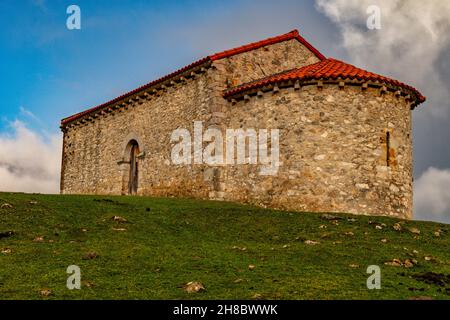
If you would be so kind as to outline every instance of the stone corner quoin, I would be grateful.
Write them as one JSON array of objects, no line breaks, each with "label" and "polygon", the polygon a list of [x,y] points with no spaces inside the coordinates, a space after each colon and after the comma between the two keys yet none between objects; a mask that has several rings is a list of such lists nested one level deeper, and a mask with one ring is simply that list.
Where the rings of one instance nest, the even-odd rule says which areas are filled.
[{"label": "stone corner quoin", "polygon": [[[339,212],[412,218],[412,132],[411,111],[426,99],[415,89],[398,81],[377,75],[333,59],[327,59],[295,31],[289,33],[210,56],[104,104],[62,120],[61,128],[64,134],[61,180],[61,194],[136,195],[188,197],[233,201],[280,209],[313,212]],[[195,121],[202,121],[204,128],[213,127],[225,131],[229,129],[279,129],[279,167],[276,175],[260,175],[260,166],[253,164],[219,165],[215,166],[204,164],[174,165],[171,160],[172,147],[171,136],[175,129],[185,128],[192,131]]]}]

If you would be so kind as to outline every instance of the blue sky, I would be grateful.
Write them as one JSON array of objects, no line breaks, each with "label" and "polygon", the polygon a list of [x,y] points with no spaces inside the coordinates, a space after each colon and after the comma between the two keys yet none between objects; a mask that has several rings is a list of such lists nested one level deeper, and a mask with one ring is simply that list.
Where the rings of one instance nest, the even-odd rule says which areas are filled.
[{"label": "blue sky", "polygon": [[[450,168],[450,85],[450,1],[396,0],[227,0],[181,1],[95,0],[0,0],[0,190],[58,192],[61,137],[59,125],[61,119],[104,102],[186,65],[209,54],[298,29],[302,35],[326,56],[343,60],[374,72],[389,76],[417,87],[429,100],[414,112],[414,164],[416,217],[450,222]],[[371,31],[365,28],[367,6],[377,4],[382,12],[382,30]],[[67,7],[74,4],[81,8],[81,30],[66,29]]]}]

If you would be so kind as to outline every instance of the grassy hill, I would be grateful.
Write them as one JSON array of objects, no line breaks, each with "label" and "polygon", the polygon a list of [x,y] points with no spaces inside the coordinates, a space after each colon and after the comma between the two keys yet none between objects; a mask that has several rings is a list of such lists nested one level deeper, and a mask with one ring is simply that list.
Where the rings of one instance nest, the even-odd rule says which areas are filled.
[{"label": "grassy hill", "polygon": [[[87,196],[53,196],[0,193],[0,299],[310,299],[406,299],[416,297],[430,297],[434,299],[449,299],[450,293],[450,226],[436,223],[397,220],[391,218],[283,212],[227,203],[177,199]],[[77,264],[81,269],[82,289],[70,291],[66,287],[66,267]],[[382,290],[368,290],[366,286],[367,275],[366,270],[368,265],[380,265]],[[200,281],[207,290],[199,293],[186,293],[183,286],[190,281]]]}]

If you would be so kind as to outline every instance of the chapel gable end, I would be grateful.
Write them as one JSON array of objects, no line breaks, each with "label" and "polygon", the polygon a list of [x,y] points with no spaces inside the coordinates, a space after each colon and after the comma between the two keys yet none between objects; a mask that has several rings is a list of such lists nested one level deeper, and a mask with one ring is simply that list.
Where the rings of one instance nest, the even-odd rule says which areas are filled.
[{"label": "chapel gable end", "polygon": [[[213,64],[219,71],[225,82],[225,88],[230,88],[275,74],[301,67],[313,64],[325,59],[323,55],[299,35],[297,31],[292,32],[284,35],[285,39],[280,41],[277,37],[268,39],[265,43],[255,43],[239,48],[233,49],[228,51],[229,56],[224,56],[216,60]],[[272,44],[269,40],[275,39]],[[241,49],[247,47],[247,51]]]}]

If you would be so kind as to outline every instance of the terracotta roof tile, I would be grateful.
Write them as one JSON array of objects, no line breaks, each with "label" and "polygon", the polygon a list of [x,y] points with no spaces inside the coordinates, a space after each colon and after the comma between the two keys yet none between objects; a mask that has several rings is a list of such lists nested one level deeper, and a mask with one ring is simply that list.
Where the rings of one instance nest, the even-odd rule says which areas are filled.
[{"label": "terracotta roof tile", "polygon": [[242,53],[257,49],[266,46],[294,39],[298,40],[301,43],[317,56],[320,60],[324,60],[325,56],[323,55],[302,37],[301,37],[297,29],[283,35],[278,36],[239,47],[221,52],[210,56],[212,61],[218,60]]},{"label": "terracotta roof tile", "polygon": [[419,104],[425,101],[425,97],[416,89],[399,81],[380,75],[361,69],[346,63],[332,58],[328,58],[317,63],[271,76],[245,84],[239,86],[228,90],[224,92],[224,97],[230,97],[250,90],[285,81],[294,80],[306,81],[311,80],[335,80],[339,79],[369,81],[378,82],[388,84],[406,89],[410,91],[416,96],[417,104]]}]

